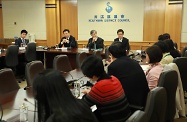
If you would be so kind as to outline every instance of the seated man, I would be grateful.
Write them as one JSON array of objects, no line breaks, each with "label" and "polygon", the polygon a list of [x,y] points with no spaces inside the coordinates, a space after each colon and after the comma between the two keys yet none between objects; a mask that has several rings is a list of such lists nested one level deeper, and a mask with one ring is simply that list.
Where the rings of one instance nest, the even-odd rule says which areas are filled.
[{"label": "seated man", "polygon": [[132,105],[140,106],[144,107],[146,103],[147,95],[149,91],[148,82],[147,84],[146,78],[144,72],[138,62],[126,56],[126,52],[125,47],[121,42],[114,42],[109,48],[111,62],[108,62],[109,66],[108,67],[108,74],[117,77],[120,81],[126,94],[129,104]]},{"label": "seated man", "polygon": [[120,82],[117,78],[113,76],[109,76],[109,75],[105,73],[103,64],[101,59],[95,56],[90,56],[84,60],[82,65],[81,68],[83,74],[93,81],[97,81],[97,82],[92,88],[90,92],[86,91],[83,93],[87,93],[87,94],[83,96],[83,101],[84,101],[90,106],[96,105],[97,106],[97,110],[95,112],[97,117],[100,122],[125,122],[125,121],[130,115],[131,114],[128,102],[125,96],[125,95],[124,91]]},{"label": "seated man", "polygon": [[68,29],[64,29],[63,31],[64,37],[63,36],[59,44],[58,45],[60,49],[62,46],[67,47],[77,48],[77,42],[73,36],[71,35],[70,34],[70,30]]},{"label": "seated man", "polygon": [[104,43],[103,45],[104,41],[102,38],[101,38],[97,36],[97,31],[95,30],[91,30],[90,35],[93,37],[89,39],[88,42],[87,47],[90,49],[99,49],[104,48]]},{"label": "seated man", "polygon": [[129,41],[129,39],[125,38],[124,35],[124,31],[121,29],[120,28],[117,32],[118,38],[114,39],[114,43],[116,41],[122,42],[126,48],[126,50],[130,50]]},{"label": "seated man", "polygon": [[25,39],[28,33],[26,30],[21,30],[21,37],[15,40],[15,45],[19,46],[19,47],[27,45],[29,42],[29,40],[27,39]]}]

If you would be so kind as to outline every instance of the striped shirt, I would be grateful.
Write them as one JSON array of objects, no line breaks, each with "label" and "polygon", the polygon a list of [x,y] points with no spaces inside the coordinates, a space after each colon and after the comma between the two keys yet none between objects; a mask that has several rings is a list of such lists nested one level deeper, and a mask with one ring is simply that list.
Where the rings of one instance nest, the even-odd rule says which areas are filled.
[{"label": "striped shirt", "polygon": [[116,77],[112,76],[111,77],[110,79],[104,79],[99,81],[94,85],[89,93],[83,97],[83,99],[89,106],[96,105],[97,107],[97,113],[99,113],[99,121],[106,122],[123,122],[131,115],[129,105],[127,99],[126,99],[124,91],[120,82]]}]

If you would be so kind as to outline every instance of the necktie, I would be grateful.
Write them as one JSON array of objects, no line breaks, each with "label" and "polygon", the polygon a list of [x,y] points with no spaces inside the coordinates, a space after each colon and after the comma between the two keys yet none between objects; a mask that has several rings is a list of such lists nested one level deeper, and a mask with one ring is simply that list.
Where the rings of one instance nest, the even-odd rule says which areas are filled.
[{"label": "necktie", "polygon": [[23,45],[25,45],[25,39],[21,40],[23,41]]}]

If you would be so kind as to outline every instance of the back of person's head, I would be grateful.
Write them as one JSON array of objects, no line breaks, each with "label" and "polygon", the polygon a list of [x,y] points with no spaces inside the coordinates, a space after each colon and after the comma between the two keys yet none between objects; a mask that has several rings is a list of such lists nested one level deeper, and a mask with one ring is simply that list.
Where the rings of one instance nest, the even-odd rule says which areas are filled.
[{"label": "back of person's head", "polygon": [[163,39],[166,40],[166,39],[170,39],[170,34],[168,33],[164,33],[163,35]]},{"label": "back of person's head", "polygon": [[158,41],[163,41],[164,39],[163,35],[162,34],[158,36]]},{"label": "back of person's head", "polygon": [[163,55],[161,50],[157,45],[153,45],[153,46],[147,48],[145,52],[146,52],[146,53],[149,57],[149,63],[152,64],[157,63],[161,61]]},{"label": "back of person's head", "polygon": [[162,51],[162,53],[166,53],[170,52],[169,49],[168,45],[163,41],[159,41],[157,42],[153,45],[157,45]]},{"label": "back of person's head", "polygon": [[80,108],[78,108],[77,102],[75,98],[72,94],[65,79],[62,75],[61,72],[54,70],[45,70],[37,75],[34,79],[33,82],[33,90],[34,96],[37,101],[38,113],[38,118],[39,122],[45,121],[53,114],[54,114],[56,118],[54,120],[54,122],[57,122],[62,119],[62,118],[68,114],[74,116],[78,114],[76,113],[81,113],[80,110]]},{"label": "back of person's head", "polygon": [[24,33],[28,34],[26,33],[28,33],[27,30],[21,30],[21,34]]},{"label": "back of person's head", "polygon": [[175,50],[173,41],[171,39],[167,39],[163,41],[168,45],[169,51]]},{"label": "back of person's head", "polygon": [[94,55],[90,55],[92,56],[87,57],[83,62],[81,66],[81,71],[82,69],[83,74],[90,78],[94,78],[92,77],[95,76],[99,78],[100,77],[105,73],[104,68],[104,67],[103,63],[101,59]]},{"label": "back of person's head", "polygon": [[126,56],[126,50],[127,50],[125,46],[125,45],[122,44],[122,42],[116,42],[118,41],[114,42],[110,45],[109,50],[110,53],[113,57],[118,58],[125,56]]}]

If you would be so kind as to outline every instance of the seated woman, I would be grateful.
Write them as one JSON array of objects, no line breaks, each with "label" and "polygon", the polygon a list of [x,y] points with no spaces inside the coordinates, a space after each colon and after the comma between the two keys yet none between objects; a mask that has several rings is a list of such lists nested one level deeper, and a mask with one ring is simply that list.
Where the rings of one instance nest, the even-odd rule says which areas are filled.
[{"label": "seated woman", "polygon": [[162,55],[162,60],[160,62],[162,65],[172,63],[173,61],[173,57],[171,56],[169,48],[167,44],[165,44],[167,43],[163,41],[159,41],[154,44],[155,45],[156,45],[161,49],[163,56]]},{"label": "seated woman", "polygon": [[59,71],[51,70],[46,70],[36,76],[33,82],[33,90],[34,96],[37,101],[38,118],[38,122],[97,122],[97,120],[93,113],[91,111],[88,105],[87,105],[83,102],[81,100],[77,100],[72,94],[65,79]]},{"label": "seated woman", "polygon": [[95,112],[99,121],[102,122],[125,122],[125,121],[131,114],[128,102],[125,95],[123,88],[120,82],[116,77],[107,75],[105,71],[104,72],[104,67],[101,59],[95,56],[90,56],[84,60],[82,65],[81,67],[83,74],[93,81],[97,81],[97,82],[92,88],[90,92],[87,91],[83,92],[88,94],[84,95],[83,100],[84,101],[90,106],[95,105],[97,106],[97,110]]},{"label": "seated woman", "polygon": [[146,75],[146,77],[148,84],[150,90],[156,87],[158,83],[158,80],[162,71],[163,71],[163,67],[159,62],[161,61],[162,57],[162,52],[160,48],[158,46],[154,45],[146,49],[146,59],[150,66],[151,67],[147,70]]}]

